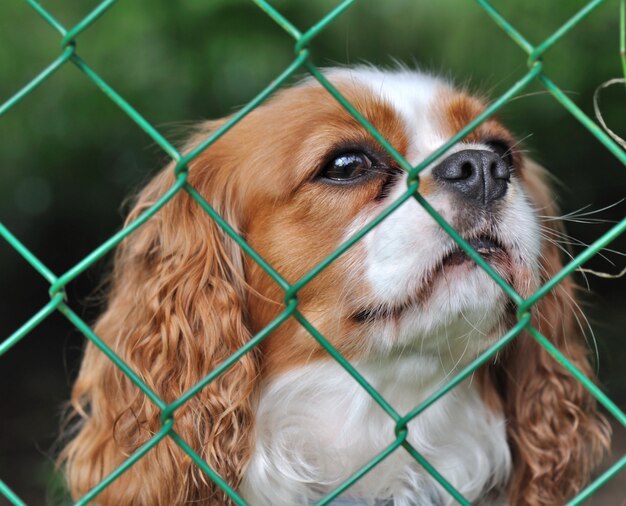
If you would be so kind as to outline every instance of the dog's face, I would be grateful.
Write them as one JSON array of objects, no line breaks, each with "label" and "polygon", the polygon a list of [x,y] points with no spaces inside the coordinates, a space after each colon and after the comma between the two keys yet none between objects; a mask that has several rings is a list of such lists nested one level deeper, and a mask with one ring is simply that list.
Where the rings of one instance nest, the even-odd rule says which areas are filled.
[{"label": "dog's face", "polygon": [[[238,179],[236,197],[243,210],[246,240],[291,283],[295,282],[407,191],[407,176],[394,160],[320,85],[309,82],[283,92],[238,125],[215,148],[240,158],[230,176]],[[319,274],[298,294],[300,310],[342,353],[355,360],[375,355],[413,352],[436,367],[472,358],[506,330],[510,311],[505,294],[487,274],[465,255],[420,204],[411,197],[357,244]],[[492,118],[420,174],[420,193],[519,293],[526,294],[536,285],[539,249],[538,223],[525,186],[525,168],[511,134]],[[484,109],[481,101],[456,90],[437,78],[408,72],[390,73],[364,69],[332,71],[328,78],[411,164],[417,165]],[[320,347],[297,323],[291,321],[272,334],[265,344],[268,371],[289,369],[322,355]],[[250,314],[254,331],[262,328],[278,313],[284,293],[251,261],[245,278],[259,296],[250,298]]]}]

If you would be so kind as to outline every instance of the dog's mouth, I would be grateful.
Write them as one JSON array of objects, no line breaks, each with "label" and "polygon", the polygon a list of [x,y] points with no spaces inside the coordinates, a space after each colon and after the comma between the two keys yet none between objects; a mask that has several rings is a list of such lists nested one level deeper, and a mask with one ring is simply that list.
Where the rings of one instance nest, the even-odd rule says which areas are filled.
[{"label": "dog's mouth", "polygon": [[[470,268],[480,268],[465,251],[455,244],[451,250],[444,251],[441,258],[433,264],[432,268],[424,277],[424,281],[418,290],[404,301],[398,304],[392,305],[387,304],[363,308],[351,314],[351,318],[358,323],[368,323],[390,319],[396,319],[409,309],[420,305],[430,296],[438,279],[446,275],[449,270],[465,264]],[[485,260],[492,266],[503,266],[510,257],[508,251],[497,238],[489,234],[481,234],[463,239]]]},{"label": "dog's mouth", "polygon": [[[469,239],[466,240],[471,247],[485,259],[488,260],[496,256],[506,255],[506,250],[498,240],[488,235],[483,235],[478,237]],[[441,262],[442,267],[459,265],[468,262],[472,262],[470,256],[458,246],[455,246],[453,250],[444,257]]]}]

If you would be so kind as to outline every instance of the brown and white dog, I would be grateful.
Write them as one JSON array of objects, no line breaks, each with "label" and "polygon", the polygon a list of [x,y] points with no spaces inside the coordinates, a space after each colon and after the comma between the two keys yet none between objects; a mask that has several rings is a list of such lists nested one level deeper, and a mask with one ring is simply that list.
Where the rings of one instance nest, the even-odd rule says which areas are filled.
[{"label": "brown and white dog", "polygon": [[[402,415],[411,410],[513,325],[515,308],[494,281],[468,258],[421,206],[411,198],[299,292],[299,310]],[[299,279],[406,190],[406,175],[384,149],[316,82],[308,80],[281,92],[251,113],[191,163],[189,181],[289,283]],[[393,421],[293,318],[289,320],[176,412],[174,430],[253,506],[295,506],[311,504],[348,478],[395,439]],[[188,195],[182,192],[118,247],[107,306],[94,329],[164,401],[172,402],[242,346],[282,311],[284,291],[238,248]],[[522,334],[471,380],[461,384],[409,423],[408,441],[473,504],[561,505],[585,484],[609,441],[609,430],[587,391],[527,335]],[[555,228],[556,207],[543,170],[519,152],[511,132],[491,118],[420,174],[420,194],[524,297],[561,269],[559,250],[542,235],[542,226]],[[484,109],[484,102],[433,76],[403,69],[392,71],[363,67],[327,70],[326,77],[415,166]],[[72,401],[82,421],[61,456],[73,496],[85,494],[160,429],[160,411],[93,345],[88,343]],[[98,496],[97,503],[109,505],[228,504],[227,496],[167,437]],[[448,505],[454,500],[401,447],[342,495],[341,504]],[[594,376],[576,317],[574,284],[567,279],[533,309],[533,323],[588,376]],[[151,206],[175,182],[171,165],[154,178],[139,195],[129,221]],[[202,124],[188,148],[206,138],[223,120]]]}]

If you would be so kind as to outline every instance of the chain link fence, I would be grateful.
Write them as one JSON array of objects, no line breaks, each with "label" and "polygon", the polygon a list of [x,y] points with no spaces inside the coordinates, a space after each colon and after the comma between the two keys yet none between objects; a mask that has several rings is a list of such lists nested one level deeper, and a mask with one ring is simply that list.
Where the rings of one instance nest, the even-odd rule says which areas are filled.
[{"label": "chain link fence", "polygon": [[[527,60],[527,71],[504,93],[489,105],[484,112],[416,167],[410,165],[353,106],[329,83],[311,58],[310,49],[322,31],[357,0],[344,0],[304,33],[299,30],[275,8],[264,0],[251,0],[294,39],[294,56],[291,63],[261,92],[226,123],[190,152],[183,154],[80,57],[77,46],[80,35],[116,4],[116,0],[105,0],[78,23],[68,29],[36,0],[24,0],[44,21],[57,31],[61,39],[61,49],[57,57],[32,80],[0,106],[0,119],[65,64],[74,65],[164,151],[174,161],[176,182],[153,206],[64,273],[54,273],[0,222],[0,234],[49,284],[49,301],[16,331],[0,343],[1,357],[51,314],[58,311],[120,368],[161,412],[162,428],[119,467],[74,504],[87,504],[163,439],[170,438],[238,505],[248,504],[173,430],[174,419],[179,408],[261,342],[274,330],[289,318],[295,318],[361,386],[395,423],[396,440],[340,486],[318,501],[318,505],[327,505],[401,446],[462,505],[471,504],[419,454],[407,440],[407,424],[470,375],[522,332],[527,332],[593,394],[619,424],[626,428],[626,416],[611,399],[587,378],[531,324],[531,308],[568,276],[626,230],[626,218],[619,222],[572,260],[555,276],[525,300],[432,209],[419,192],[420,172],[526,88],[532,82],[538,82],[601,143],[625,166],[626,153],[593,121],[579,109],[544,71],[543,55],[604,1],[592,0],[540,44],[534,46],[486,0],[476,0],[486,13],[521,49],[520,57]],[[408,199],[415,199],[480,267],[485,270],[517,306],[517,323],[493,345],[452,378],[446,385],[406,415],[400,415],[316,329],[301,313],[298,306],[298,292]],[[188,182],[188,164],[296,73],[307,71],[379,142],[408,174],[407,190],[376,218],[342,245],[294,284],[290,284],[235,231]],[[279,316],[234,354],[173,403],[167,404],[99,338],[68,304],[64,288],[148,220],[179,192],[186,192],[284,291],[284,309]],[[568,504],[573,505],[582,503],[626,466],[625,454]],[[0,494],[16,506],[26,504],[0,479]]]}]

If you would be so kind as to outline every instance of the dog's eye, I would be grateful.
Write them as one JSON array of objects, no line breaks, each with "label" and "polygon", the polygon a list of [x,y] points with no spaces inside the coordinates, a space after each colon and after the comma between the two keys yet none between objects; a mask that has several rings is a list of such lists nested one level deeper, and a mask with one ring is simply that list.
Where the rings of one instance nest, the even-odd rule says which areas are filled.
[{"label": "dog's eye", "polygon": [[338,156],[328,163],[323,170],[320,175],[325,178],[335,181],[348,181],[356,179],[367,173],[372,168],[373,162],[368,156],[361,152],[350,152]]}]

